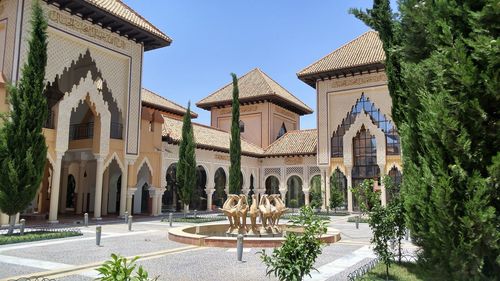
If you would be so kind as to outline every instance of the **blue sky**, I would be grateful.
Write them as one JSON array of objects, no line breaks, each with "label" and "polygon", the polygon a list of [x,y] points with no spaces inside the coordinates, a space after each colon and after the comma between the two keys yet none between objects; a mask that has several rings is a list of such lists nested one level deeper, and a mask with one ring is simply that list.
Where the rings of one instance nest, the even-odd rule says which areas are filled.
[{"label": "blue sky", "polygon": [[[173,39],[171,46],[147,52],[144,57],[143,78],[143,86],[185,107],[190,99],[193,104],[192,109],[200,115],[195,122],[210,124],[210,115],[208,111],[194,107],[195,103],[231,81],[230,73],[235,72],[239,77],[257,66],[297,97],[316,110],[315,90],[298,79],[295,73],[366,31],[368,27],[348,13],[348,9],[352,7],[365,8],[371,6],[372,1],[367,0],[195,0],[123,0],[130,6]],[[316,116],[315,113],[301,117],[301,129],[316,128]]]}]

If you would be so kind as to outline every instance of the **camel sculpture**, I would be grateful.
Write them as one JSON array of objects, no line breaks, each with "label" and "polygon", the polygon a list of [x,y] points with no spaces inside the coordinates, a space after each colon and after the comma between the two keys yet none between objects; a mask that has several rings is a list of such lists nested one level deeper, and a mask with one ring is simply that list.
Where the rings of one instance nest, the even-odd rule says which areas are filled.
[{"label": "camel sculpture", "polygon": [[[235,232],[245,234],[249,232],[252,234],[265,234],[272,233],[274,234],[281,233],[281,229],[278,225],[280,217],[288,210],[279,195],[275,194],[271,195],[262,194],[259,203],[255,194],[252,195],[252,205],[248,206],[247,195],[243,194],[238,195],[230,194],[221,209],[228,218],[230,224],[227,233],[233,233]],[[257,225],[257,218],[260,215],[262,226],[259,231]],[[251,225],[249,230],[246,221],[247,215],[250,215]]]}]

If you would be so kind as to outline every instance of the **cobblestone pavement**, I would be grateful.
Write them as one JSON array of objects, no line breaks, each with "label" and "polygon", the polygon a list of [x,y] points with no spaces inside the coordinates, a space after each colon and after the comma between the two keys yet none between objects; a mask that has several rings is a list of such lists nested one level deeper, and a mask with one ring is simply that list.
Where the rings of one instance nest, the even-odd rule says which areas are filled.
[{"label": "cobblestone pavement", "polygon": [[[104,225],[101,246],[95,246],[95,226],[81,227],[84,236],[36,242],[0,246],[0,280],[8,280],[40,272],[53,271],[50,277],[59,280],[92,280],[97,277],[94,268],[115,253],[128,257],[137,256],[143,257],[137,262],[145,267],[151,276],[160,276],[160,280],[230,280],[238,278],[238,280],[276,280],[265,276],[265,266],[261,263],[257,248],[245,249],[243,262],[237,262],[235,249],[197,247],[169,241],[167,237],[168,223],[162,223],[158,219],[134,223],[132,232],[128,231],[127,227],[124,223]],[[347,217],[333,217],[330,226],[342,231],[340,242],[324,247],[322,255],[317,259],[316,268],[320,271],[314,273],[309,280],[344,280],[350,270],[370,260],[372,254],[368,244],[372,233],[366,224],[360,224],[360,228],[356,230],[355,223],[347,223]],[[188,224],[175,223],[174,227]]]}]

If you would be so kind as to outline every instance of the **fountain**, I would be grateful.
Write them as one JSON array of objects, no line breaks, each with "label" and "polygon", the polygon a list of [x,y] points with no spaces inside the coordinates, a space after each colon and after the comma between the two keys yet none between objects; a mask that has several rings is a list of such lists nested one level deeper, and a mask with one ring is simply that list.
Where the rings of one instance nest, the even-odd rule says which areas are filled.
[{"label": "fountain", "polygon": [[[252,195],[252,203],[249,207],[247,195],[243,194],[238,195],[234,194],[230,194],[220,209],[228,219],[229,224],[212,223],[174,228],[169,230],[169,239],[177,242],[201,246],[224,247],[234,247],[236,244],[236,236],[242,233],[245,237],[245,247],[278,247],[284,240],[284,234],[288,232],[301,233],[301,229],[285,224],[280,225],[279,220],[288,210],[280,196],[276,194],[268,195],[262,195],[259,202],[255,194]],[[326,243],[333,243],[340,240],[340,232],[334,229],[328,228],[327,233],[317,238]],[[247,225],[247,215],[250,219],[250,226]],[[256,223],[260,216],[261,224]]]}]

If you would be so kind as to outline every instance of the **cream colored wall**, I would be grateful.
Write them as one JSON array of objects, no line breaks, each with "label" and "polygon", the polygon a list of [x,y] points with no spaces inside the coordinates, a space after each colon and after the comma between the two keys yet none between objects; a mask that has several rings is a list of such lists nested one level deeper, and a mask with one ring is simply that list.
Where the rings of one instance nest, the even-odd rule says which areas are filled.
[{"label": "cream colored wall", "polygon": [[[288,131],[300,129],[300,117],[299,115],[274,104],[267,102],[256,104],[246,105],[240,106],[240,118],[245,124],[245,132],[241,134],[244,139],[263,148],[265,148],[275,141],[282,124],[284,123]],[[231,123],[231,107],[227,107],[223,108],[212,108],[211,113],[211,123],[212,127],[218,128],[228,132],[230,131]]]},{"label": "cream colored wall", "polygon": [[317,161],[318,165],[323,166],[330,166],[331,160],[330,139],[334,131],[353,106],[363,93],[390,118],[391,99],[387,87],[387,78],[384,72],[370,73],[365,72],[361,75],[359,75],[317,81],[316,87],[317,91],[317,114],[318,138]]},{"label": "cream colored wall", "polygon": [[[9,111],[9,106],[8,99],[5,87],[5,85],[1,84],[0,85],[0,113],[5,113]],[[1,125],[2,121],[0,118],[0,123]]]},{"label": "cream colored wall", "polygon": [[[14,0],[4,0],[0,2],[0,45],[4,44],[0,49],[0,56],[3,58],[0,58],[0,69],[4,74],[7,80],[7,81],[11,81],[13,64],[16,56],[15,48],[16,40],[16,33],[18,30],[16,21],[18,16],[17,10],[20,1]],[[1,29],[3,25],[4,29]]]}]

